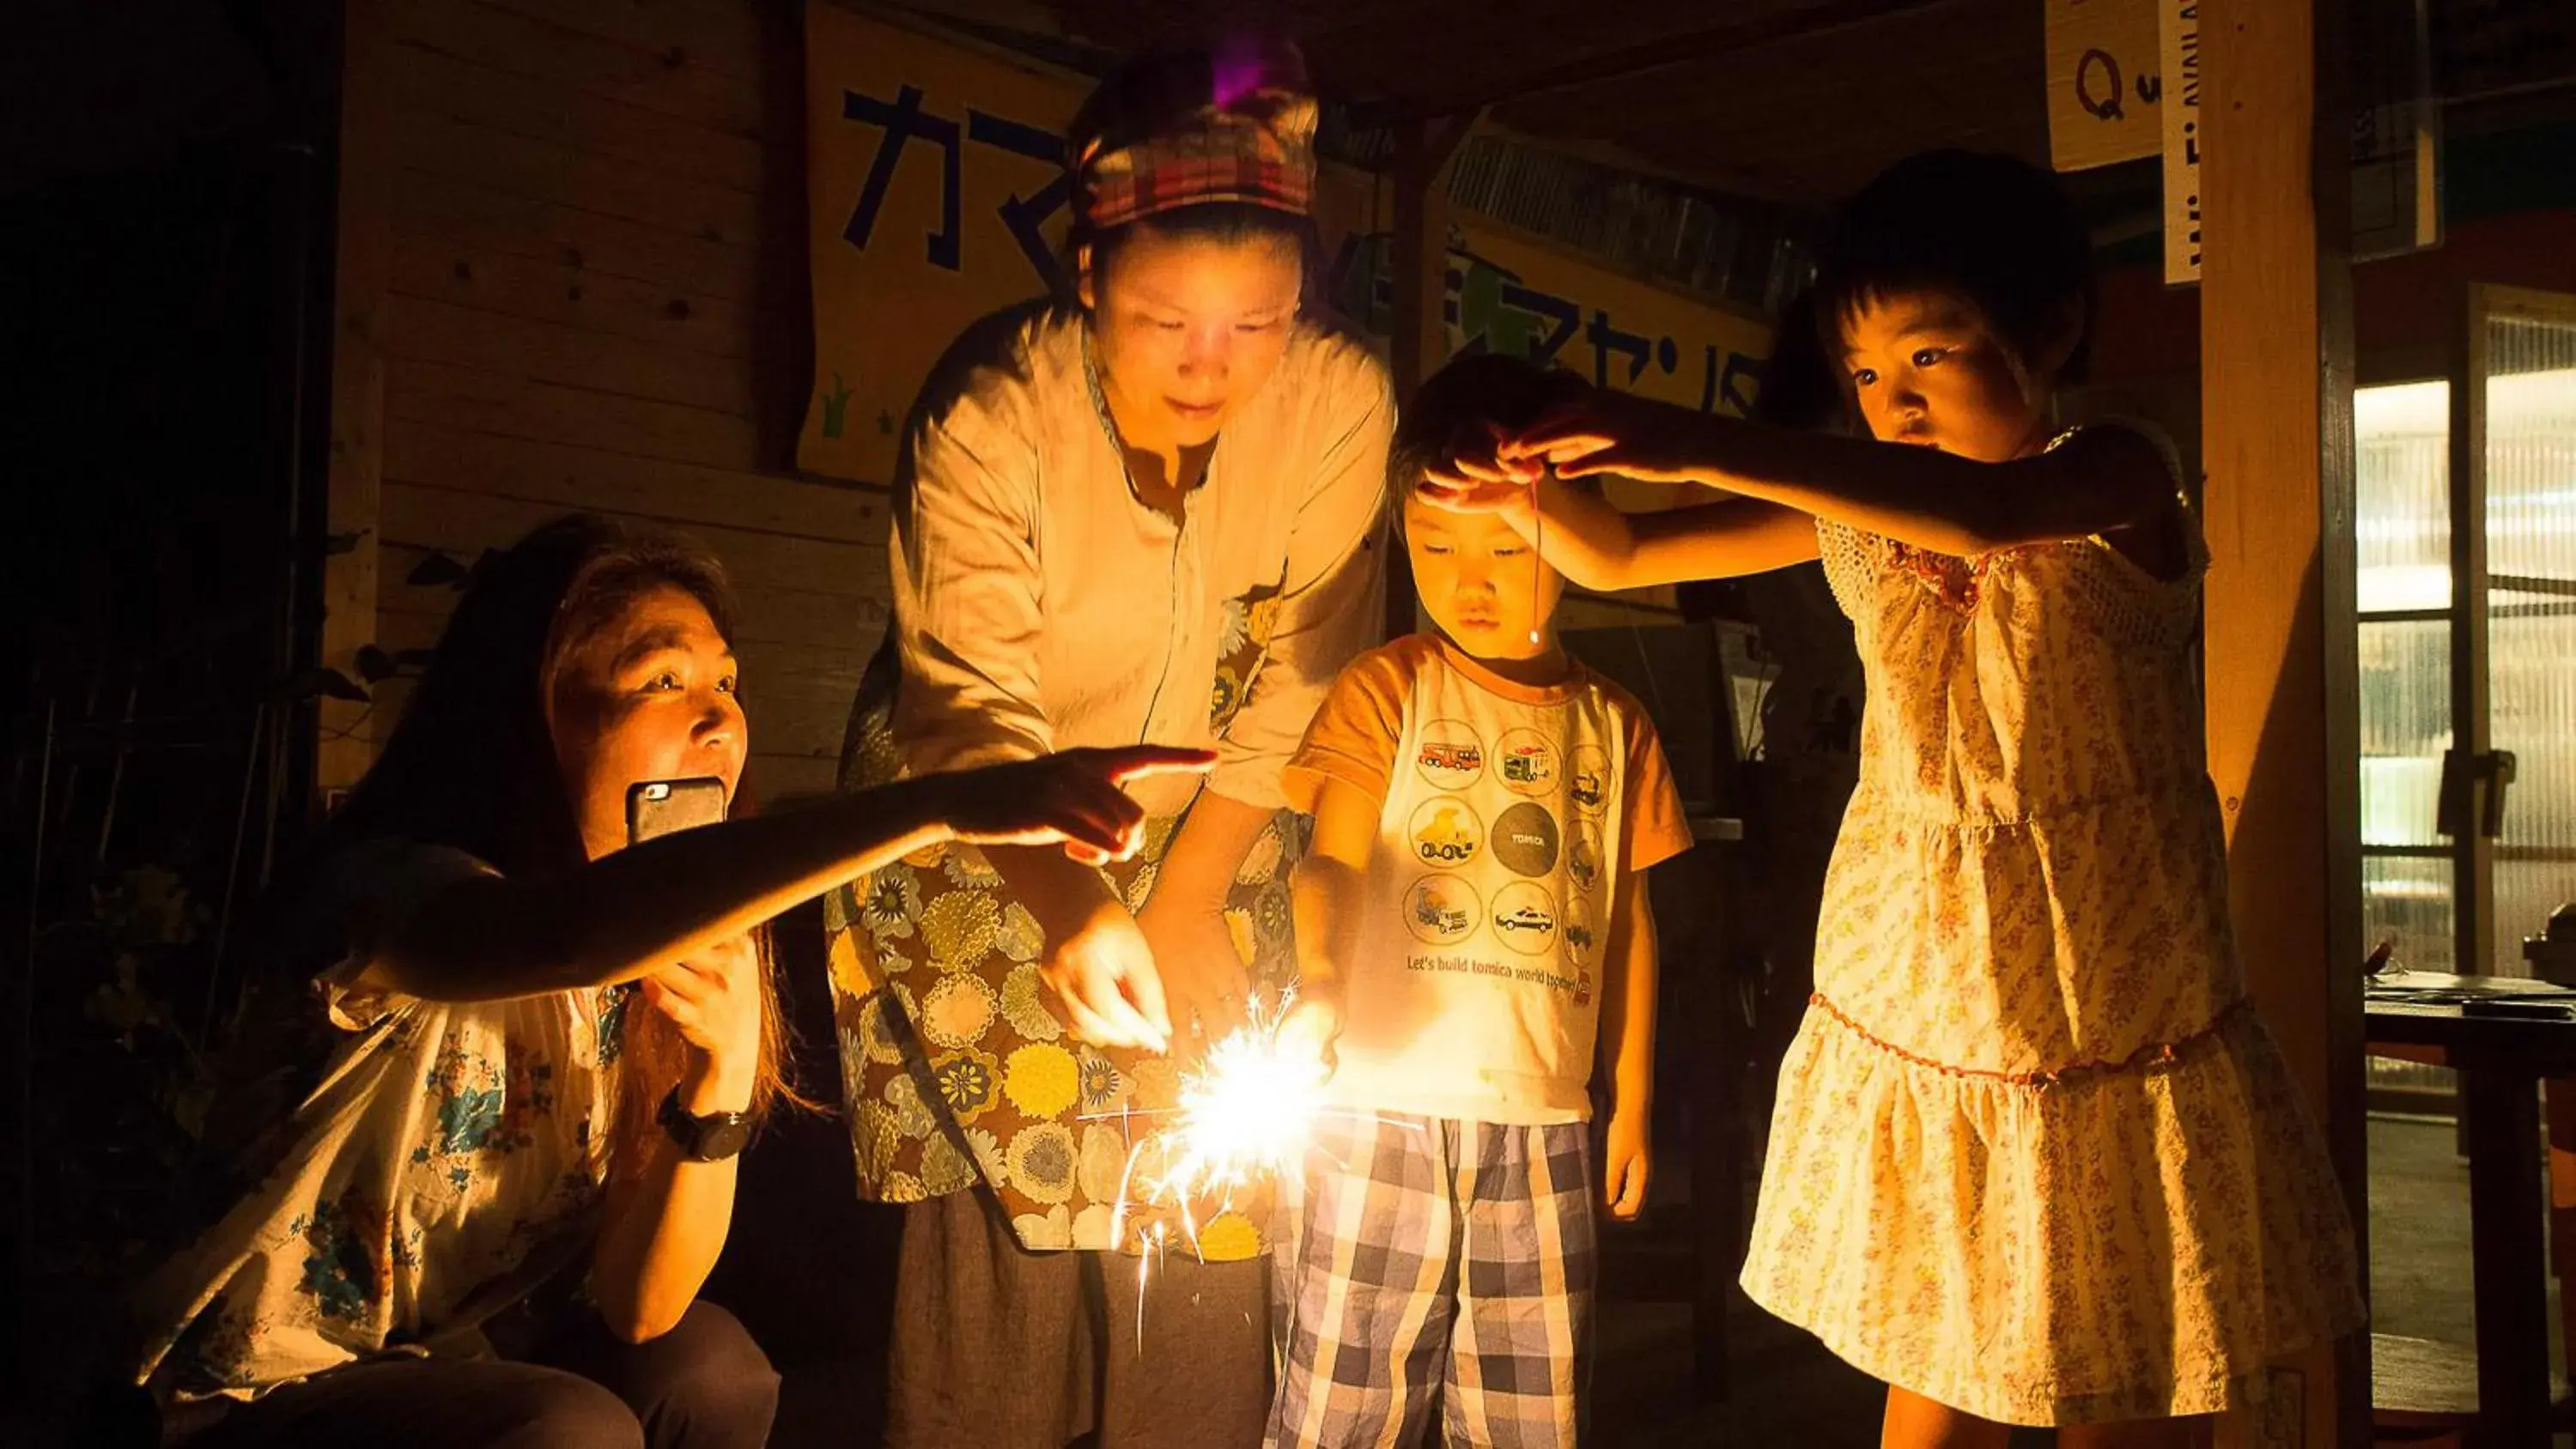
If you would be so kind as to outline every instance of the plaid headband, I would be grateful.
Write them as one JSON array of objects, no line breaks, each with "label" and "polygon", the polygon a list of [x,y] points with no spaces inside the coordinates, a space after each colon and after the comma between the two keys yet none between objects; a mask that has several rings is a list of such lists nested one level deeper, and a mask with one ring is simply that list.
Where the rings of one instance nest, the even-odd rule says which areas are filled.
[{"label": "plaid headband", "polygon": [[1176,208],[1215,202],[1244,202],[1300,216],[1310,215],[1316,160],[1312,144],[1318,111],[1312,97],[1283,90],[1261,89],[1203,109],[1189,128],[1110,150],[1095,141],[1075,162],[1078,215],[1094,234]]}]

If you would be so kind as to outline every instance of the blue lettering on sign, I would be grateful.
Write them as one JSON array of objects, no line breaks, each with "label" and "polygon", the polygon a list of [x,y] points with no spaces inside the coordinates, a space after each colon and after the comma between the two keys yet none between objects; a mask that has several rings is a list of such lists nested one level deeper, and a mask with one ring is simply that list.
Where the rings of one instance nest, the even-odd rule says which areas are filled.
[{"label": "blue lettering on sign", "polygon": [[908,144],[919,139],[940,148],[942,184],[939,227],[927,235],[926,256],[932,264],[953,272],[963,270],[964,252],[960,213],[965,142],[1045,163],[1052,173],[1046,184],[1027,196],[1014,193],[997,209],[1000,218],[1039,277],[1053,287],[1061,281],[1061,268],[1043,236],[1048,221],[1069,199],[1069,184],[1063,173],[1065,140],[1061,133],[969,107],[965,124],[923,109],[921,88],[905,83],[891,101],[845,89],[844,118],[885,130],[844,231],[845,241],[863,251],[869,246],[897,167]]},{"label": "blue lettering on sign", "polygon": [[1034,270],[1049,283],[1050,290],[1059,289],[1064,278],[1058,256],[1047,244],[1043,231],[1047,222],[1070,198],[1070,181],[1064,170],[1066,140],[1061,134],[969,108],[967,139],[1047,164],[1054,170],[1049,181],[1026,199],[1015,193],[999,208],[999,214]]},{"label": "blue lettering on sign", "polygon": [[848,89],[844,93],[844,118],[881,127],[886,130],[843,235],[859,249],[866,249],[903,150],[916,138],[938,144],[943,154],[943,195],[940,226],[927,237],[927,257],[933,264],[955,272],[962,266],[959,227],[961,152],[959,128],[954,120],[927,114],[921,108],[922,92],[916,86],[902,85],[892,103]]},{"label": "blue lettering on sign", "polygon": [[1609,360],[1614,353],[1627,357],[1629,364],[1625,382],[1633,385],[1642,374],[1652,354],[1653,344],[1645,335],[1621,332],[1612,326],[1609,313],[1596,309],[1586,335],[1595,350],[1595,386],[1609,386]]},{"label": "blue lettering on sign", "polygon": [[1545,336],[1537,340],[1523,355],[1542,365],[1554,365],[1560,352],[1581,327],[1582,318],[1580,305],[1572,300],[1531,289],[1505,274],[1506,279],[1500,289],[1499,298],[1504,307],[1517,309],[1553,324]]}]

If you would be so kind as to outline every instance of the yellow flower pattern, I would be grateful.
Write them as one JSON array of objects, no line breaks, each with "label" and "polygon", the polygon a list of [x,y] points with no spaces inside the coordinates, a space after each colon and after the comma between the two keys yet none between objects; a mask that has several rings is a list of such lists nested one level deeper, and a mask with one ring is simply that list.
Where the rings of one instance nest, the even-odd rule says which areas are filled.
[{"label": "yellow flower pattern", "polygon": [[1208,1262],[1242,1261],[1258,1256],[1262,1250],[1261,1235],[1247,1216],[1239,1211],[1230,1210],[1221,1213],[1201,1228],[1197,1245],[1199,1258]]},{"label": "yellow flower pattern", "polygon": [[934,1044],[944,1048],[965,1048],[982,1039],[1000,1008],[993,988],[979,977],[961,972],[945,977],[923,995],[921,1024],[924,1035]]},{"label": "yellow flower pattern", "polygon": [[924,903],[920,925],[933,962],[942,971],[972,970],[995,945],[1001,924],[1001,909],[992,894],[978,890],[966,889],[937,894]]},{"label": "yellow flower pattern", "polygon": [[1013,1050],[1005,1063],[1004,1092],[1014,1107],[1031,1119],[1050,1118],[1062,1115],[1078,1098],[1079,1078],[1075,1056],[1060,1045],[1035,1043]]}]

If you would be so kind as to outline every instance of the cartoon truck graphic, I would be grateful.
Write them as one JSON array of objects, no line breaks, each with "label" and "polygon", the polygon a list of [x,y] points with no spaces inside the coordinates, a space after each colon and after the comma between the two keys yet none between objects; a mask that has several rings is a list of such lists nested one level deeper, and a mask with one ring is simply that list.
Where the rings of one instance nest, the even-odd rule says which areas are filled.
[{"label": "cartoon truck graphic", "polygon": [[1503,761],[1503,774],[1508,781],[1520,784],[1535,785],[1547,780],[1551,774],[1545,746],[1531,744],[1516,747],[1506,752]]},{"label": "cartoon truck graphic", "polygon": [[1426,889],[1417,894],[1413,907],[1415,920],[1421,925],[1442,935],[1452,935],[1465,931],[1469,923],[1465,912],[1449,905],[1444,897],[1437,891]]},{"label": "cartoon truck graphic", "polygon": [[1458,807],[1444,804],[1438,807],[1433,817],[1416,839],[1417,850],[1424,860],[1460,861],[1474,855],[1476,844],[1474,835],[1459,823]]},{"label": "cartoon truck graphic", "polygon": [[1597,853],[1589,842],[1578,837],[1568,854],[1568,868],[1576,885],[1588,891],[1599,876],[1600,863]]},{"label": "cartoon truck graphic", "polygon": [[1471,774],[1480,769],[1482,764],[1481,748],[1474,744],[1458,744],[1427,742],[1421,748],[1420,759],[1422,764],[1433,768]]},{"label": "cartoon truck graphic", "polygon": [[1604,800],[1601,780],[1598,774],[1590,771],[1577,771],[1571,781],[1570,794],[1576,803],[1588,809],[1599,808]]},{"label": "cartoon truck graphic", "polygon": [[1498,929],[1509,932],[1523,930],[1535,932],[1542,936],[1554,930],[1556,924],[1547,914],[1533,907],[1520,907],[1497,918],[1496,923]]}]

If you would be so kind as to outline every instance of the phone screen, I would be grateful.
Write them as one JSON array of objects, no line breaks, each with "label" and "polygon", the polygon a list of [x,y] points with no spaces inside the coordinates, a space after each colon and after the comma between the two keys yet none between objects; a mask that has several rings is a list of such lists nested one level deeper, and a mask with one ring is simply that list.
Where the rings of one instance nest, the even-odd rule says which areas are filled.
[{"label": "phone screen", "polygon": [[642,782],[630,787],[628,799],[629,843],[638,843],[677,831],[719,822],[726,816],[726,796],[722,780],[712,777]]}]

